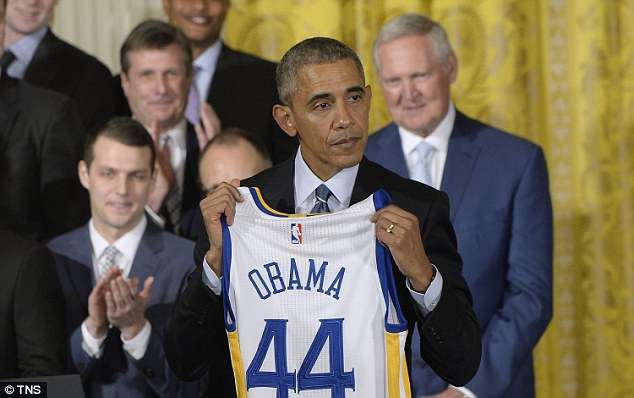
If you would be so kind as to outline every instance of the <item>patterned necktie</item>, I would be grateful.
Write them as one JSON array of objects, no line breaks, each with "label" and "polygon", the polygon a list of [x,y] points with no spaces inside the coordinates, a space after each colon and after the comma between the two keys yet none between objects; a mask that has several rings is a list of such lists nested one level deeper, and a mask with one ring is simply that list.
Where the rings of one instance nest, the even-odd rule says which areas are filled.
[{"label": "patterned necktie", "polygon": [[411,178],[415,180],[430,186],[433,186],[433,183],[431,173],[431,164],[433,155],[437,149],[423,140],[416,148],[418,155],[418,160],[411,174]]},{"label": "patterned necktie", "polygon": [[104,276],[109,269],[116,265],[116,261],[118,256],[120,252],[116,247],[112,246],[107,246],[102,253],[98,260],[98,269],[100,278]]},{"label": "patterned necktie", "polygon": [[328,205],[328,199],[332,196],[332,192],[329,189],[325,184],[320,184],[315,191],[316,203],[310,213],[328,213],[331,211]]},{"label": "patterned necktie", "polygon": [[189,92],[185,114],[186,117],[189,122],[194,125],[198,124],[200,120],[200,96],[197,87],[196,82],[196,78],[201,68],[195,65],[194,64],[192,74],[192,81]]},{"label": "patterned necktie", "polygon": [[0,57],[0,68],[1,70],[6,72],[11,64],[16,60],[16,57],[14,53],[9,50],[6,50],[2,55],[2,57]]},{"label": "patterned necktie", "polygon": [[[165,207],[167,211],[167,216],[171,225],[174,227],[175,231],[179,224],[181,212],[182,192],[177,179],[165,199]],[[170,162],[171,164],[172,153],[176,149],[172,146],[174,142],[168,134],[162,134],[161,139],[162,143],[161,148],[167,147],[170,154]],[[175,174],[176,170],[174,170]]]}]

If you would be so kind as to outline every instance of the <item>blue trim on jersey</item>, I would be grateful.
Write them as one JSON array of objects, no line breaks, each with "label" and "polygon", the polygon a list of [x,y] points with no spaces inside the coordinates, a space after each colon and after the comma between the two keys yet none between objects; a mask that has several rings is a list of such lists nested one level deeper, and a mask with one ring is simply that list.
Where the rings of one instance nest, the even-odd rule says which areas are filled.
[{"label": "blue trim on jersey", "polygon": [[390,195],[385,190],[381,189],[378,189],[373,195],[373,200],[375,208],[377,211],[383,208],[392,203],[392,200]]},{"label": "blue trim on jersey", "polygon": [[[393,272],[393,259],[388,248],[384,246],[377,240],[375,249],[376,257],[377,269],[382,290],[386,306],[386,312],[384,318],[385,327],[386,331],[393,333],[398,333],[408,329],[408,324],[402,312],[398,298]],[[373,199],[375,210],[379,210],[392,203],[390,195],[384,190],[380,189],[373,194]],[[388,322],[388,314],[390,307],[390,301],[395,309],[397,317],[399,322],[395,324]]]},{"label": "blue trim on jersey", "polygon": [[226,330],[230,332],[235,331],[236,327],[235,316],[232,309],[229,296],[231,264],[232,255],[231,236],[228,225],[224,214],[221,218],[222,237],[223,243],[222,247],[223,275],[221,282],[222,286],[222,295],[224,311],[224,317]]}]

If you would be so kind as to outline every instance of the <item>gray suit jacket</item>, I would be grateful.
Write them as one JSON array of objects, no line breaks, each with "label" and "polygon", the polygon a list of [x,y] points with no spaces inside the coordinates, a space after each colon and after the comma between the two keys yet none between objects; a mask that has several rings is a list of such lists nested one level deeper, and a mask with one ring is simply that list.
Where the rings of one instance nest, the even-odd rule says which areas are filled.
[{"label": "gray suit jacket", "polygon": [[88,297],[95,283],[92,262],[92,248],[87,225],[52,240],[48,245],[55,255],[56,267],[64,293],[66,305],[66,332],[70,342],[69,372],[80,374],[89,397],[197,397],[201,384],[197,382],[186,383],[177,379],[167,364],[163,350],[163,338],[165,326],[188,273],[194,269],[192,261],[193,243],[163,231],[149,221],[136,253],[129,276],[138,277],[141,283],[149,276],[155,277],[150,299],[145,314],[152,326],[152,332],[145,355],[137,361],[124,351],[118,329],[111,328],[105,341],[102,355],[99,359],[90,357],[82,348],[81,325],[88,315]]}]

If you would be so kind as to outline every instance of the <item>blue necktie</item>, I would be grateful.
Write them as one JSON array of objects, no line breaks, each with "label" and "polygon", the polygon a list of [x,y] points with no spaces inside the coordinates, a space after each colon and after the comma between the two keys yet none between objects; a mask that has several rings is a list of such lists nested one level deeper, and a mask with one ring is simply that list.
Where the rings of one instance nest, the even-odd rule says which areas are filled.
[{"label": "blue necktie", "polygon": [[311,211],[311,213],[329,213],[330,209],[327,202],[331,195],[333,194],[325,184],[320,184],[315,191],[316,201],[315,205]]}]

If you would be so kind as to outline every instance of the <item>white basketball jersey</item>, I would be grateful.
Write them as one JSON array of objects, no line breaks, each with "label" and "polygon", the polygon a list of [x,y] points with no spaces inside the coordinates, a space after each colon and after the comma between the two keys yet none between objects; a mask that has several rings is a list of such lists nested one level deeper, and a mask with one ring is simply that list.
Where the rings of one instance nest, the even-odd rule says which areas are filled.
[{"label": "white basketball jersey", "polygon": [[265,204],[258,189],[240,187],[240,192],[245,200],[237,205],[233,226],[223,225],[223,295],[226,325],[238,397],[260,398],[313,397],[336,398],[390,398],[411,397],[404,347],[408,325],[400,310],[392,270],[392,259],[389,251],[376,241],[375,226],[370,220],[375,211],[389,203],[389,196],[382,190],[343,211],[317,215],[291,215],[277,212]]}]

